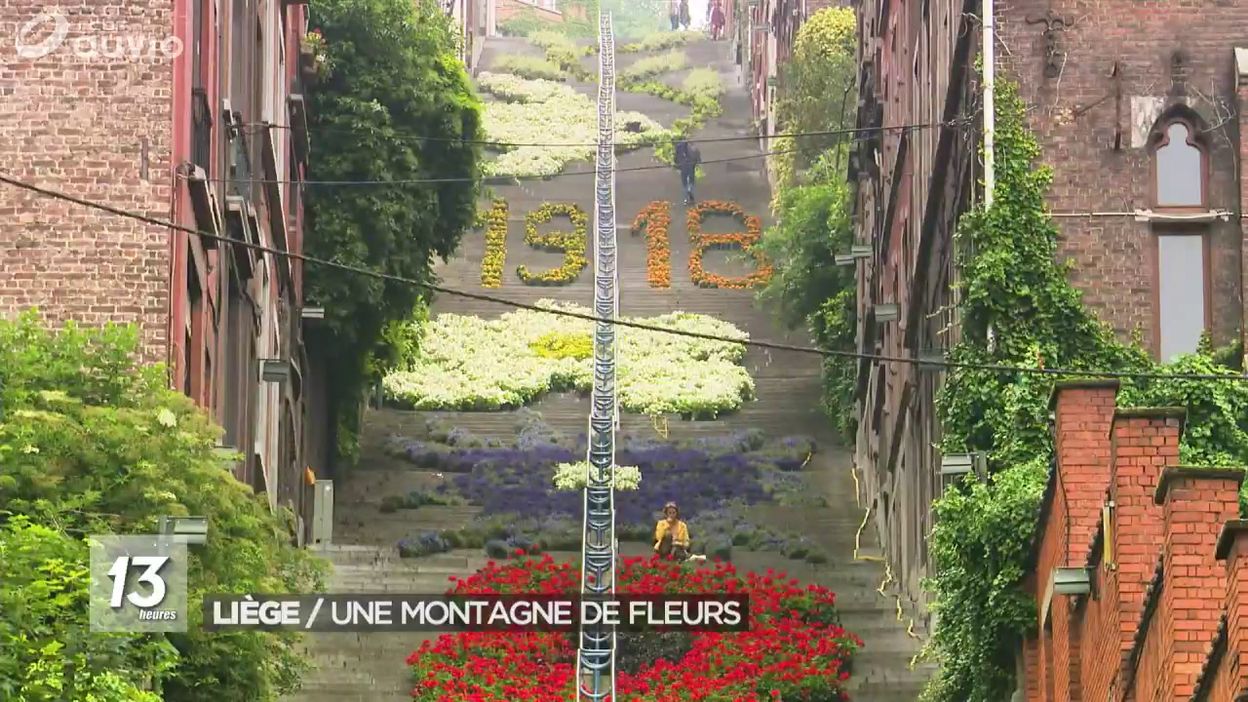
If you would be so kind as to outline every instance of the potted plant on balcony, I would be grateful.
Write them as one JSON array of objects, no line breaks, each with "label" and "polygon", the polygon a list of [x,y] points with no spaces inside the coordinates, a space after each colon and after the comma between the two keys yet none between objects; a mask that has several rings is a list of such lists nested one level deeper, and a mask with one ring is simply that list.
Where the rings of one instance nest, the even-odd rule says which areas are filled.
[{"label": "potted plant on balcony", "polygon": [[312,82],[325,77],[328,73],[329,63],[326,41],[318,29],[313,29],[302,38],[300,49],[300,65],[302,74],[305,81]]}]

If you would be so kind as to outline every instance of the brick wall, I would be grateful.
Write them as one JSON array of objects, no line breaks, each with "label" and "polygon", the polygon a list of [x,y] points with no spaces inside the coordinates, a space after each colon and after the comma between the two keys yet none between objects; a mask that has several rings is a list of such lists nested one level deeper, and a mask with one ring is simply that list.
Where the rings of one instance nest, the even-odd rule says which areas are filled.
[{"label": "brick wall", "polygon": [[[65,43],[41,59],[19,57],[12,41],[0,42],[0,169],[19,180],[167,220],[171,206],[171,109],[172,59],[159,50],[148,56],[146,43],[140,58],[79,55],[87,36],[132,37],[155,42],[171,36],[172,3],[118,1],[81,4],[64,7],[68,31]],[[70,319],[91,325],[109,321],[137,323],[141,327],[145,361],[167,361],[170,255],[170,240],[167,230],[0,185],[0,314],[7,317],[36,306],[54,323]],[[0,36],[14,37],[49,4],[31,0],[1,0],[0,5]],[[52,22],[31,34],[32,45],[51,34]]]},{"label": "brick wall", "polygon": [[[1248,616],[1248,563],[1240,564],[1238,535],[1248,523],[1236,520],[1243,470],[1176,467],[1183,411],[1168,409],[1113,410],[1113,386],[1060,385],[1055,396],[1058,458],[1041,511],[1037,552],[1025,580],[1041,614],[1037,633],[1025,639],[1022,688],[1028,701],[1193,699],[1211,702],[1234,702],[1248,687]],[[1087,568],[1091,588],[1088,595],[1051,594],[1046,601],[1054,567]],[[1109,522],[1099,519],[1103,505],[1111,506]]]},{"label": "brick wall", "polygon": [[553,24],[562,23],[564,19],[562,14],[556,10],[551,10],[523,0],[497,0],[496,22],[504,22],[522,13],[530,13],[539,19]]},{"label": "brick wall", "polygon": [[[1162,113],[1178,106],[1189,107],[1203,132],[1197,138],[1209,157],[1208,208],[1237,212],[1242,190],[1236,174],[1237,104],[1233,49],[1248,33],[1248,15],[1241,4],[1209,0],[1142,3],[1117,0],[1090,3],[1072,0],[997,1],[1000,74],[1020,83],[1022,97],[1030,108],[1029,125],[1042,143],[1042,160],[1055,167],[1049,202],[1054,213],[1130,212],[1136,209],[1155,209],[1148,133]],[[1070,279],[1085,292],[1085,301],[1125,339],[1138,330],[1148,344],[1156,343],[1157,232],[1174,231],[1174,225],[1140,222],[1125,216],[1058,217],[1061,234],[1059,256],[1076,262]],[[1236,217],[1202,226],[1207,235],[1214,341],[1224,343],[1235,337],[1244,317],[1241,271],[1243,265],[1240,221]],[[1054,25],[1051,44],[1045,35],[1046,25],[1037,21],[1049,11],[1072,27]],[[1109,77],[1118,63],[1118,79]]]}]

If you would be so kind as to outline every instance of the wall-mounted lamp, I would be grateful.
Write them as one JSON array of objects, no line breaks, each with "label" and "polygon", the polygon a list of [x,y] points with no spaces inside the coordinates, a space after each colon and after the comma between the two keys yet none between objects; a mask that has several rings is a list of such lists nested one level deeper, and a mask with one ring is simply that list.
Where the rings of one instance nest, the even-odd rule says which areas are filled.
[{"label": "wall-mounted lamp", "polygon": [[1089,594],[1091,590],[1091,579],[1088,569],[1084,567],[1055,567],[1051,577],[1051,589],[1054,594],[1063,595],[1078,595]]},{"label": "wall-mounted lamp", "polygon": [[291,365],[289,361],[274,359],[261,359],[261,377],[265,382],[284,383],[290,378],[291,372]]},{"label": "wall-mounted lamp", "polygon": [[975,452],[966,454],[954,454],[942,455],[941,474],[946,477],[954,477],[974,473],[978,479],[983,480],[987,478],[987,456],[982,453]]},{"label": "wall-mounted lamp", "polygon": [[1042,625],[1046,624],[1052,600],[1055,595],[1079,596],[1091,594],[1092,589],[1091,578],[1089,570],[1083,567],[1056,567],[1052,572],[1044,601],[1041,619]]},{"label": "wall-mounted lamp", "polygon": [[918,355],[919,366],[921,371],[933,371],[942,370],[946,361],[945,353],[943,349],[926,349],[920,351]]},{"label": "wall-mounted lamp", "polygon": [[899,306],[893,302],[886,304],[878,304],[874,306],[874,317],[877,322],[887,322],[896,321],[899,317]]},{"label": "wall-mounted lamp", "polygon": [[304,319],[324,319],[325,315],[325,310],[321,307],[306,307],[301,309],[301,317]]},{"label": "wall-mounted lamp", "polygon": [[967,474],[973,472],[974,468],[974,460],[972,454],[955,454],[942,456],[941,465],[941,476],[958,476]]},{"label": "wall-mounted lamp", "polygon": [[208,529],[208,521],[206,517],[189,516],[185,517],[169,516],[160,516],[158,523],[158,531],[161,536],[179,543],[202,545],[207,543]]},{"label": "wall-mounted lamp", "polygon": [[851,247],[849,254],[839,254],[835,256],[835,263],[839,266],[852,265],[859,260],[869,259],[872,254],[872,248],[868,245],[855,245]]}]

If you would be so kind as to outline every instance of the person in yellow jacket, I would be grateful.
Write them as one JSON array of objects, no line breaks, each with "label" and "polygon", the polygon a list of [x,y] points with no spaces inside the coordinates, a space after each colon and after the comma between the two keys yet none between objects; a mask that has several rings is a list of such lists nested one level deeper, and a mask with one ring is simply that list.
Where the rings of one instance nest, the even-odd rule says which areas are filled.
[{"label": "person in yellow jacket", "polygon": [[683,561],[689,557],[690,538],[687,524],[679,516],[679,510],[675,502],[669,502],[663,507],[664,518],[657,523],[655,531],[655,538],[654,551],[660,556],[665,558],[672,557]]}]

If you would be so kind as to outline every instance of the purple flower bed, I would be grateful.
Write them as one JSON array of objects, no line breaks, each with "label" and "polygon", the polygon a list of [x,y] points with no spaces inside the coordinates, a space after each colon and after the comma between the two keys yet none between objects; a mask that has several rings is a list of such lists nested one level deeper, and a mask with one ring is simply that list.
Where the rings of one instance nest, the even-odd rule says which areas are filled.
[{"label": "purple flower bed", "polygon": [[[817,447],[808,437],[790,437],[767,443],[760,431],[750,430],[680,444],[650,438],[622,440],[616,463],[638,467],[643,475],[639,490],[616,492],[617,528],[621,539],[648,539],[663,504],[672,500],[681,506],[682,517],[697,527],[698,550],[723,555],[734,545],[755,550],[777,551],[810,560],[818,558],[812,546],[796,535],[783,534],[746,520],[743,514],[750,504],[818,505],[798,472]],[[467,534],[465,545],[520,546],[534,539],[565,544],[578,540],[583,504],[582,492],[555,491],[552,482],[554,465],[585,460],[585,436],[570,439],[550,432],[534,414],[523,417],[514,446],[504,447],[431,422],[431,441],[392,438],[389,451],[421,467],[450,474],[439,490],[446,498],[456,498],[481,507],[482,513]]]}]

